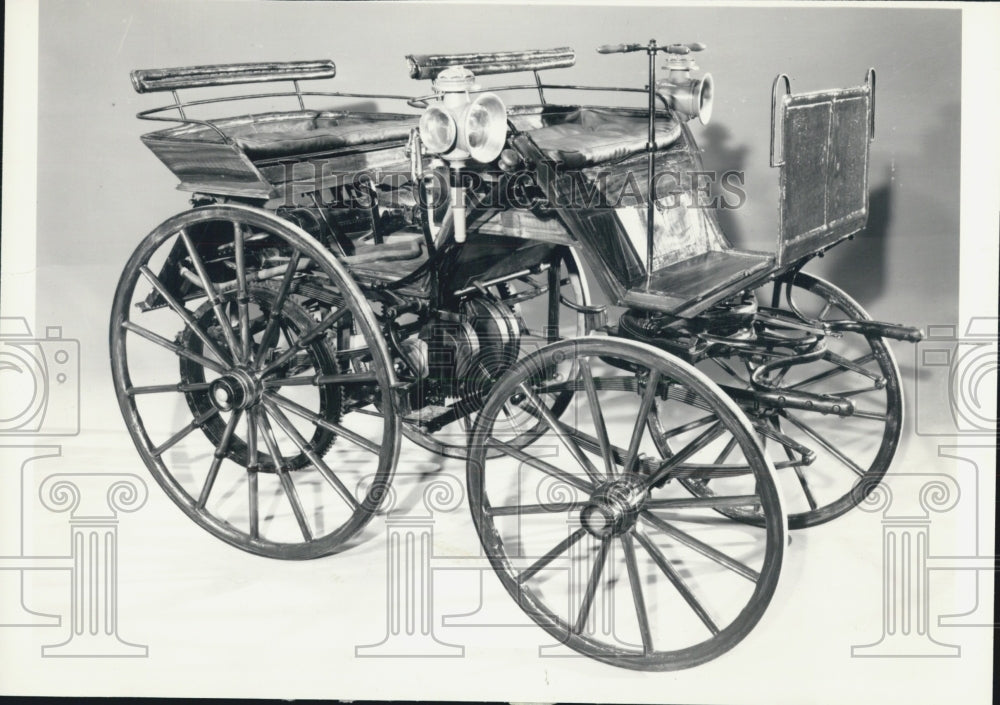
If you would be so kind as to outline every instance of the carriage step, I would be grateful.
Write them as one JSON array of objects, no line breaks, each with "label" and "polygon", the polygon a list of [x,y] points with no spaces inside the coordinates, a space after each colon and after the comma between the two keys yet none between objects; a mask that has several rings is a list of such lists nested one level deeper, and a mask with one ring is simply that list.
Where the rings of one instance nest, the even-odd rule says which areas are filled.
[{"label": "carriage step", "polygon": [[797,391],[777,389],[773,390],[758,390],[738,388],[724,385],[720,385],[725,392],[742,406],[749,406],[753,409],[767,408],[774,409],[794,409],[814,411],[824,414],[834,414],[840,416],[848,416],[853,415],[855,408],[853,401],[847,398],[828,395],[818,395]]}]

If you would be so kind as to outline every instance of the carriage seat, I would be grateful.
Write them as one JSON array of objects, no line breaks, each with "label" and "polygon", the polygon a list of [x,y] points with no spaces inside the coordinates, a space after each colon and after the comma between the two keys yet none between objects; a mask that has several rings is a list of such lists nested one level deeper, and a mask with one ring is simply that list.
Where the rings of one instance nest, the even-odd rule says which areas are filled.
[{"label": "carriage seat", "polygon": [[[418,116],[366,113],[297,111],[251,115],[216,120],[212,122],[231,139],[253,160],[287,157],[357,146],[376,144],[381,142],[406,140],[411,129],[418,124]],[[176,130],[175,135],[217,141],[218,134],[206,127],[196,124]]]},{"label": "carriage seat", "polygon": [[[578,108],[565,113],[511,116],[512,123],[519,129],[528,133],[540,150],[553,160],[569,168],[579,168],[626,158],[645,150],[648,139],[648,118],[646,113],[638,111],[631,112],[586,108]],[[656,120],[656,142],[658,149],[672,144],[681,134],[681,125],[670,117],[663,117]]]}]

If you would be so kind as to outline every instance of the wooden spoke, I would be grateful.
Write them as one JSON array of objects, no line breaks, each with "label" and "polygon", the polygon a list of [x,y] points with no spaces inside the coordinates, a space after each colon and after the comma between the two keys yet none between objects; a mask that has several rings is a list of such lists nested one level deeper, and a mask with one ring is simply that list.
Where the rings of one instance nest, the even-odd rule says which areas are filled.
[{"label": "wooden spoke", "polygon": [[609,538],[601,541],[598,553],[595,559],[577,617],[572,629],[573,633],[580,634],[583,630],[589,617],[594,597],[600,584],[600,580],[611,544]]},{"label": "wooden spoke", "polygon": [[298,496],[297,492],[287,471],[284,467],[284,461],[266,414],[263,409],[258,408],[256,415],[259,428],[274,462],[277,475],[287,498],[304,539],[308,541],[312,540],[312,534]]},{"label": "wooden spoke", "polygon": [[355,511],[361,505],[343,483],[322,459],[316,454],[294,426],[276,405],[272,403],[264,402],[277,423],[296,446],[309,460],[341,498]]},{"label": "wooden spoke", "polygon": [[630,533],[624,533],[620,537],[624,550],[625,559],[631,591],[638,621],[643,647],[643,651],[647,654],[653,651],[652,637],[636,559],[634,544]]},{"label": "wooden spoke", "polygon": [[735,448],[737,444],[737,438],[731,437],[715,460],[714,463],[718,465],[722,464]]},{"label": "wooden spoke", "polygon": [[[818,504],[813,495],[804,472],[798,463],[793,464],[799,485],[811,510],[818,509]],[[795,457],[791,447],[787,444],[782,442],[781,444],[788,460],[794,463]],[[780,421],[776,418],[772,418],[771,423],[777,433],[783,435],[781,431]]]},{"label": "wooden spoke", "polygon": [[221,352],[214,342],[194,320],[189,311],[171,295],[167,289],[147,266],[143,265],[139,270],[143,275],[157,291],[167,304],[183,321],[187,326],[220,361],[231,362],[235,359]]},{"label": "wooden spoke", "polygon": [[272,339],[277,331],[278,324],[281,318],[280,313],[283,308],[291,287],[292,282],[297,271],[301,254],[297,248],[292,253],[285,272],[280,283],[278,293],[268,315],[268,321],[253,359],[255,368],[259,370],[264,361],[265,355],[272,345]]},{"label": "wooden spoke", "polygon": [[277,472],[279,480],[292,508],[296,520],[305,541],[311,541],[313,537],[296,489],[292,480],[290,473],[286,470],[282,469]]},{"label": "wooden spoke", "polygon": [[577,502],[556,503],[544,504],[530,504],[511,506],[490,507],[485,511],[492,516],[515,516],[532,514],[555,513],[562,513],[580,510],[587,506],[587,502],[583,501]]},{"label": "wooden spoke", "polygon": [[720,630],[701,603],[697,599],[693,593],[656,545],[646,536],[642,532],[636,531],[635,536],[639,543],[647,552],[669,581],[689,606],[713,635],[719,634]]},{"label": "wooden spoke", "polygon": [[374,372],[361,372],[355,373],[321,374],[305,376],[289,377],[268,379],[264,383],[266,387],[270,388],[286,386],[317,386],[359,383],[375,383],[379,380]]},{"label": "wooden spoke", "polygon": [[[714,463],[682,463],[672,466],[671,477],[694,477],[704,474],[708,476],[731,476],[735,474],[744,474],[751,471],[748,464],[726,464],[718,460]],[[562,432],[574,438],[584,449],[596,452],[600,452],[599,442],[596,438],[560,422],[560,428]],[[657,461],[650,458],[641,458],[640,462],[644,472],[651,474],[661,467],[664,461]],[[612,444],[610,449],[614,462],[623,465],[627,450]]]},{"label": "wooden spoke", "polygon": [[524,583],[543,569],[556,558],[581,539],[586,533],[585,529],[579,528],[566,538],[543,555],[523,571],[518,574],[516,579],[518,583]]},{"label": "wooden spoke", "polygon": [[255,409],[251,409],[246,416],[246,431],[248,454],[247,478],[248,482],[248,499],[250,534],[251,538],[259,538],[259,507],[258,474],[259,462],[257,440],[257,422]]},{"label": "wooden spoke", "polygon": [[846,358],[828,349],[824,354],[823,359],[850,370],[873,381],[877,384],[884,383],[884,380],[877,374],[863,367],[862,365],[874,359],[874,354],[871,353],[860,357],[857,361]]},{"label": "wooden spoke", "polygon": [[721,422],[716,422],[677,453],[661,462],[657,470],[653,473],[648,481],[648,485],[652,486],[670,475],[675,467],[708,445],[722,434],[726,430]]},{"label": "wooden spoke", "polygon": [[649,509],[707,508],[751,506],[760,504],[760,499],[758,495],[734,495],[730,496],[690,497],[665,499],[649,499],[644,506]]},{"label": "wooden spoke", "polygon": [[245,235],[241,223],[233,221],[234,233],[234,247],[237,282],[237,302],[240,333],[240,361],[246,364],[249,360],[250,350],[250,336],[249,303],[247,284],[245,254]]},{"label": "wooden spoke", "polygon": [[206,368],[221,374],[226,370],[223,365],[191,351],[178,344],[172,342],[130,321],[122,321],[123,328],[140,336],[158,345],[192,361]]},{"label": "wooden spoke", "polygon": [[274,360],[261,369],[261,375],[267,375],[283,365],[330,327],[346,315],[350,311],[346,306],[331,311],[325,315],[323,319],[312,327],[305,333],[300,335],[298,340]]},{"label": "wooden spoke", "polygon": [[520,383],[519,388],[535,407],[552,432],[569,453],[581,466],[594,483],[598,483],[602,481],[599,473],[589,458],[578,445],[573,438],[559,431],[561,425],[550,410],[533,390],[525,383]]},{"label": "wooden spoke", "polygon": [[702,426],[703,426],[717,419],[715,415],[708,415],[671,429],[660,434],[661,439],[665,440]]},{"label": "wooden spoke", "polygon": [[625,455],[625,465],[622,469],[623,474],[629,475],[635,467],[635,462],[639,454],[639,444],[642,439],[642,434],[646,429],[646,420],[653,408],[653,404],[656,400],[656,390],[660,383],[660,372],[653,369],[649,374],[649,378],[646,382],[646,388],[642,395],[642,403],[639,409],[639,414],[635,420],[635,424],[632,428],[632,436],[629,440],[628,451]]},{"label": "wooden spoke", "polygon": [[207,420],[219,413],[217,409],[213,408],[204,412],[192,421],[162,444],[153,449],[152,454],[155,457],[160,457],[164,452],[187,436],[196,429],[200,428]]},{"label": "wooden spoke", "polygon": [[589,493],[595,489],[593,485],[576,476],[566,472],[552,465],[541,459],[531,455],[494,437],[490,437],[486,441],[487,447],[495,448],[508,455],[557,479],[577,488]]},{"label": "wooden spoke", "polygon": [[264,398],[304,418],[321,427],[331,431],[339,435],[365,450],[377,455],[380,453],[380,446],[368,439],[336,423],[323,418],[317,414],[278,393],[265,393]]},{"label": "wooden spoke", "polygon": [[606,423],[600,406],[589,360],[582,357],[579,362],[592,418],[599,443],[601,456],[604,460],[606,475],[609,478],[615,475],[616,465],[612,453]]},{"label": "wooden spoke", "polygon": [[835,457],[859,476],[863,477],[865,474],[864,470],[830,443],[827,439],[822,436],[808,425],[802,421],[785,412],[782,416],[821,445]]},{"label": "wooden spoke", "polygon": [[258,472],[255,470],[248,470],[248,491],[249,521],[250,525],[249,534],[252,539],[257,539],[260,537],[259,526],[259,505]]},{"label": "wooden spoke", "polygon": [[207,382],[201,383],[184,383],[130,387],[125,392],[130,396],[171,392],[184,393],[207,390],[211,384]]},{"label": "wooden spoke", "polygon": [[234,411],[226,425],[222,438],[213,455],[213,460],[208,472],[197,502],[198,508],[204,508],[215,482],[221,464],[229,449],[234,431],[242,416],[242,410]]},{"label": "wooden spoke", "polygon": [[211,305],[230,350],[232,359],[236,360],[240,359],[240,348],[233,331],[233,327],[221,304],[221,299],[212,282],[202,259],[186,230],[182,228],[179,232],[202,286]]},{"label": "wooden spoke", "polygon": [[804,380],[794,383],[787,388],[792,389],[799,389],[817,382],[829,379],[848,371],[854,371],[864,375],[874,380],[878,379],[878,376],[859,366],[870,362],[876,358],[873,352],[851,360],[840,356],[836,356],[841,362],[836,363],[837,367],[817,374]]},{"label": "wooden spoke", "polygon": [[719,564],[754,582],[760,580],[760,574],[748,566],[665,521],[648,511],[643,511],[640,515],[643,520],[679,542]]}]

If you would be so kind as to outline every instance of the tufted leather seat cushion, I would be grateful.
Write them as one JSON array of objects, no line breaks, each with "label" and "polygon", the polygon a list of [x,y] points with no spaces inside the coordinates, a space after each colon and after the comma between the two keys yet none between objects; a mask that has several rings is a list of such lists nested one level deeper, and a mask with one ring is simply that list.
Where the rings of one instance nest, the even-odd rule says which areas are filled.
[{"label": "tufted leather seat cushion", "polygon": [[[418,124],[419,116],[393,114],[300,111],[256,114],[214,120],[213,124],[235,142],[252,160],[293,156],[389,141],[403,141],[408,138],[410,130]],[[181,126],[153,134],[199,141],[218,142],[218,133],[203,125],[196,124]]]},{"label": "tufted leather seat cushion", "polygon": [[347,147],[407,139],[411,128],[417,126],[417,117],[385,120],[368,117],[348,116],[327,117],[326,116],[301,116],[290,119],[247,123],[231,126],[219,125],[246,153],[251,159],[272,158],[327,151]]},{"label": "tufted leather seat cushion", "polygon": [[[645,149],[648,137],[648,118],[644,115],[632,115],[603,110],[586,108],[577,110],[565,116],[565,121],[531,129],[528,133],[538,147],[550,158],[570,168],[578,168],[621,159],[639,153]],[[670,145],[680,136],[681,128],[677,122],[668,118],[658,118],[656,124],[656,142],[658,149]]]}]

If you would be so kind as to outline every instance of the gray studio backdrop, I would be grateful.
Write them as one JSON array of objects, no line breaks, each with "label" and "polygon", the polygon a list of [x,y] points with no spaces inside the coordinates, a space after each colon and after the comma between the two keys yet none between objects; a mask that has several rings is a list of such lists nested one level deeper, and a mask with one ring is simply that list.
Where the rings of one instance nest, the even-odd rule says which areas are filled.
[{"label": "gray studio backdrop", "polygon": [[[709,127],[694,126],[709,169],[744,171],[747,200],[741,209],[721,213],[724,227],[738,247],[773,250],[777,221],[777,171],[768,167],[771,82],[778,72],[789,73],[795,92],[861,84],[869,65],[878,69],[876,131],[870,167],[871,213],[868,231],[808,268],[842,286],[880,319],[919,325],[956,322],[958,301],[959,139],[961,16],[958,10],[823,8],[568,7],[437,5],[374,3],[41,1],[39,69],[37,315],[38,325],[62,325],[64,336],[80,339],[83,428],[124,431],[114,402],[107,360],[107,319],[118,274],[137,242],[163,219],[187,208],[187,195],[175,190],[175,179],[139,141],[139,135],[158,126],[135,120],[136,111],[166,102],[164,95],[135,95],[128,79],[130,69],[249,61],[333,58],[339,70],[330,90],[415,94],[428,92],[429,86],[407,78],[405,53],[486,51],[573,46],[578,64],[549,74],[555,82],[644,85],[645,60],[642,54],[602,56],[594,51],[599,44],[635,41],[702,41],[709,46],[697,62],[716,79],[716,109]],[[912,372],[912,353],[899,349],[904,375]],[[367,107],[398,110],[401,106],[373,101]]]}]

